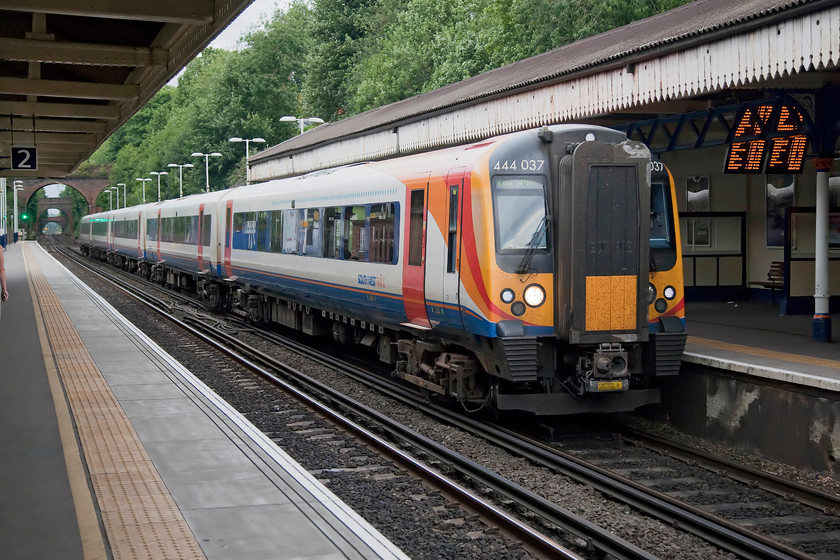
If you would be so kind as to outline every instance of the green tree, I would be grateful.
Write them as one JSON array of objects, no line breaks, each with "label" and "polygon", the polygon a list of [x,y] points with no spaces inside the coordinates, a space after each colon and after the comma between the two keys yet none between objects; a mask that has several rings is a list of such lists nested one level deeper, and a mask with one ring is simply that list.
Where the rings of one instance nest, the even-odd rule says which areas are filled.
[{"label": "green tree", "polygon": [[347,114],[347,109],[353,89],[353,78],[351,70],[357,60],[363,40],[371,27],[368,23],[373,16],[378,3],[374,0],[313,0],[313,17],[308,31],[311,35],[313,44],[310,54],[307,58],[308,78],[303,85],[303,108],[308,116],[317,116],[329,120],[341,118]]},{"label": "green tree", "polygon": [[[317,116],[331,121],[413,96],[682,5],[690,0],[432,0],[314,0],[309,4],[300,0],[279,11],[243,36],[239,52],[207,48],[186,67],[176,86],[166,86],[114,133],[78,172],[91,175],[107,173],[113,184],[123,182],[129,185],[129,205],[142,201],[142,188],[135,178],[150,177],[150,171],[169,171],[161,183],[163,198],[178,197],[178,169],[166,167],[172,163],[191,163],[196,167],[184,170],[184,194],[204,191],[204,159],[190,157],[193,152],[220,152],[223,157],[210,159],[210,184],[215,189],[244,183],[245,157],[243,144],[227,142],[230,137],[266,138],[268,144],[252,146],[252,151],[279,143],[297,133],[294,124],[278,122],[283,115]],[[156,200],[157,180],[147,185],[147,201]]]}]

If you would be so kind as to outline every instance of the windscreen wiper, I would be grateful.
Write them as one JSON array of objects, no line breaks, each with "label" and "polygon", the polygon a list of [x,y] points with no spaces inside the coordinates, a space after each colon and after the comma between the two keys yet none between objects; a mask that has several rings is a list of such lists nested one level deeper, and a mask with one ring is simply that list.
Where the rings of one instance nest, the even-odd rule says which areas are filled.
[{"label": "windscreen wiper", "polygon": [[527,251],[522,260],[517,267],[515,271],[516,274],[522,274],[531,272],[531,264],[535,253],[537,249],[542,243],[545,237],[549,220],[549,216],[545,215],[540,222],[537,228],[534,232],[527,246]]}]

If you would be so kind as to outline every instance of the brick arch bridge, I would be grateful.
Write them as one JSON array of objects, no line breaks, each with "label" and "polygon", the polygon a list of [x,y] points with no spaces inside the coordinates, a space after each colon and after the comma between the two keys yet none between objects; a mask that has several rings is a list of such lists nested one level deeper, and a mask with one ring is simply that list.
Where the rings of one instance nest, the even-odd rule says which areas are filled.
[{"label": "brick arch bridge", "polygon": [[[57,184],[68,186],[74,188],[85,197],[89,207],[89,212],[93,213],[102,210],[95,205],[96,197],[109,186],[109,180],[106,178],[85,178],[68,176],[60,179],[25,179],[19,180],[22,183],[23,190],[19,193],[19,199],[27,201],[40,189],[48,185]],[[13,185],[17,180],[11,178],[8,182],[9,186]],[[68,214],[72,215],[72,211]]]},{"label": "brick arch bridge", "polygon": [[[49,185],[58,184],[72,187],[82,194],[88,203],[89,213],[94,213],[102,210],[95,203],[97,196],[109,186],[109,180],[105,178],[86,178],[69,176],[59,179],[19,179],[23,190],[19,192],[18,198],[21,205],[25,208],[30,198],[40,189]],[[53,221],[46,214],[47,208],[57,208],[64,213],[69,228],[63,227],[64,232],[72,235],[73,213],[72,197],[56,197],[42,200],[39,204],[37,215],[39,233],[46,221]],[[14,179],[9,179],[7,183],[10,187],[19,180]]]},{"label": "brick arch bridge", "polygon": [[[61,224],[63,234],[73,235],[73,198],[69,197],[52,197],[39,200],[37,215],[37,231],[40,232],[47,222],[55,222]],[[48,216],[48,209],[58,209],[63,213],[58,216]]]}]

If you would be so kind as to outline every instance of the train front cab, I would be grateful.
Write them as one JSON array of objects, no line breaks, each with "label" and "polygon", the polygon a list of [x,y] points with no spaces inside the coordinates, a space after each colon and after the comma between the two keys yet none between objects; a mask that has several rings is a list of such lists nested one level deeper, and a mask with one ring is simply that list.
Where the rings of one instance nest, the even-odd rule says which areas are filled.
[{"label": "train front cab", "polygon": [[[553,255],[553,311],[546,309],[538,320],[526,314],[533,326],[518,328],[515,321],[499,322],[499,339],[512,365],[516,347],[526,348],[530,339],[539,353],[530,391],[515,390],[505,394],[505,387],[515,387],[502,381],[494,398],[496,408],[529,410],[538,414],[560,414],[628,411],[660,400],[659,390],[649,385],[658,368],[667,364],[657,353],[667,347],[677,359],[677,367],[661,371],[676,373],[685,339],[682,317],[682,279],[678,257],[668,270],[660,269],[651,274],[651,257],[662,254],[657,239],[651,252],[650,229],[650,154],[643,144],[625,140],[620,133],[600,129],[582,139],[580,131],[548,131],[540,136],[547,145],[552,175],[547,195],[550,242],[545,254]],[[648,300],[651,286],[662,284],[661,291],[670,286],[667,309],[649,321]],[[535,274],[536,266],[529,271],[517,270],[521,283],[551,285],[551,274]],[[528,381],[527,371],[504,371],[501,379]],[[669,183],[660,182],[657,192],[667,191],[671,219],[676,215]],[[528,336],[528,331],[539,332],[540,325],[553,325],[553,336]],[[679,243],[671,229],[669,250],[678,251]],[[658,297],[649,306],[654,311]],[[532,390],[541,384],[543,392]]]},{"label": "train front cab", "polygon": [[678,213],[673,178],[667,168],[660,161],[652,160],[651,165],[650,269],[650,276],[647,296],[648,308],[649,342],[643,346],[643,363],[644,373],[651,378],[678,375],[686,342],[685,321],[685,303],[680,232],[677,221]]}]

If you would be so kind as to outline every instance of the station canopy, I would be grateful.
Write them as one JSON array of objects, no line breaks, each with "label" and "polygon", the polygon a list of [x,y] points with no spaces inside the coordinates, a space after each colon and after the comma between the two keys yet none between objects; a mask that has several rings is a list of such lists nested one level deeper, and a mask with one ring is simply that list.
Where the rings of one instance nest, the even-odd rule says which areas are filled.
[{"label": "station canopy", "polygon": [[94,152],[105,139],[135,113],[250,4],[251,0],[153,0],[131,1],[92,0],[0,0],[0,177],[63,177]]}]

